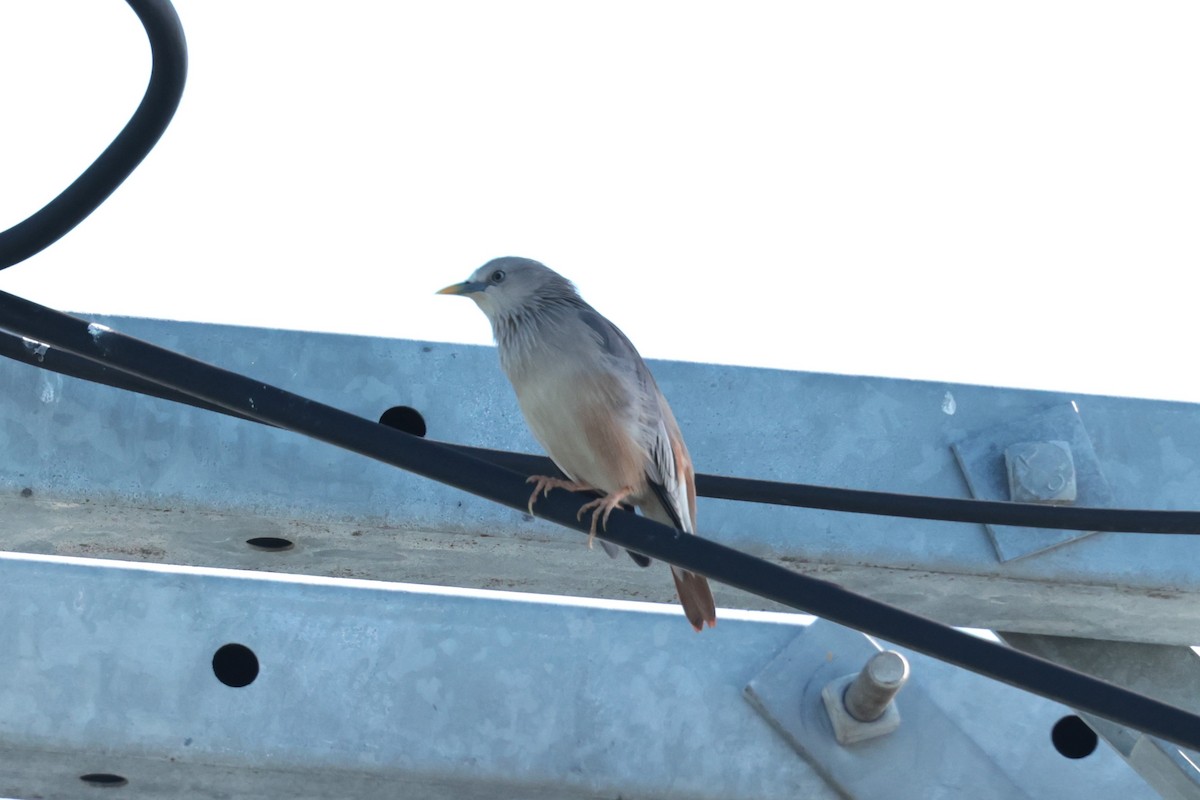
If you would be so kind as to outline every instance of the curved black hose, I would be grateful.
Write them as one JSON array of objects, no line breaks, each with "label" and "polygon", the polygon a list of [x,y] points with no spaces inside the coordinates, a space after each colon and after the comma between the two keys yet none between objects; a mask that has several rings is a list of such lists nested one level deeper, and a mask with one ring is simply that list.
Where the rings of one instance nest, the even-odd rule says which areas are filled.
[{"label": "curved black hose", "polygon": [[182,94],[187,72],[187,53],[183,30],[176,12],[168,0],[126,0],[144,26],[151,46],[153,64],[149,84],[141,102],[128,123],[104,151],[73,183],[36,213],[0,234],[0,270],[21,262],[49,246],[71,230],[96,209],[135,169],[158,141],[176,111]]}]

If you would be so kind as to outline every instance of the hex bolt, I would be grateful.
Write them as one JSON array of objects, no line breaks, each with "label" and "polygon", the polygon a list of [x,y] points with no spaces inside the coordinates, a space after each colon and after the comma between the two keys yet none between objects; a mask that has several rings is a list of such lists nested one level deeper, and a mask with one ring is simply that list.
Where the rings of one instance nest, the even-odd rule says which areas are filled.
[{"label": "hex bolt", "polygon": [[882,717],[893,699],[909,678],[909,664],[901,653],[889,650],[875,653],[846,690],[843,699],[846,711],[859,722],[873,722]]},{"label": "hex bolt", "polygon": [[899,710],[893,699],[909,678],[909,665],[902,655],[894,651],[883,651],[874,653],[859,673],[844,675],[827,683],[821,691],[821,700],[829,718],[834,736],[841,745],[847,746],[889,734],[898,729],[901,720]]}]

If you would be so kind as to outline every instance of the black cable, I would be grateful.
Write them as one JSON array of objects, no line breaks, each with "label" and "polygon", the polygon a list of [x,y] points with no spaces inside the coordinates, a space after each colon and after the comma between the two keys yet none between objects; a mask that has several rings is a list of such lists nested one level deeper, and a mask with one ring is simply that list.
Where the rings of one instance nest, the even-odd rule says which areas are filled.
[{"label": "black cable", "polygon": [[56,373],[108,386],[179,403],[245,420],[257,422],[249,417],[199,400],[75,355],[4,331],[0,331],[0,355],[18,361]]},{"label": "black cable", "polygon": [[157,142],[172,118],[181,98],[187,70],[186,44],[181,24],[172,4],[166,0],[126,0],[145,28],[151,46],[153,65],[147,90],[131,119],[99,157],[66,189],[33,215],[0,234],[0,270],[21,262],[36,254],[65,235],[96,209],[136,168]]},{"label": "black cable", "polygon": [[[892,493],[714,475],[701,473],[696,476],[697,491],[700,496],[746,502],[824,509],[832,511],[959,522],[1071,530],[1169,534],[1200,534],[1200,511],[1155,510],[1052,506]],[[0,354],[59,373],[247,419],[243,415],[99,365],[85,359],[53,348],[40,353],[17,336],[0,332]],[[444,446],[489,462],[531,474],[554,474],[557,468],[544,456],[481,448],[443,442]]]},{"label": "black cable", "polygon": [[1012,502],[926,496],[789,483],[710,475],[697,475],[697,492],[703,496],[749,502],[804,507],[885,516],[1070,530],[1170,534],[1200,534],[1200,511],[1152,510],[1039,505]]},{"label": "black cable", "polygon": [[[707,540],[678,532],[631,513],[614,512],[600,538],[644,555],[660,559],[789,606],[865,632],[1188,748],[1200,749],[1200,716],[1045,660],[972,635]],[[4,293],[0,291],[0,325],[19,334],[240,415],[333,444],[465,490],[524,511],[530,490],[523,474],[302,397]],[[574,518],[582,503],[576,495],[556,491],[537,503],[537,515],[570,528],[586,532],[588,524]]]}]

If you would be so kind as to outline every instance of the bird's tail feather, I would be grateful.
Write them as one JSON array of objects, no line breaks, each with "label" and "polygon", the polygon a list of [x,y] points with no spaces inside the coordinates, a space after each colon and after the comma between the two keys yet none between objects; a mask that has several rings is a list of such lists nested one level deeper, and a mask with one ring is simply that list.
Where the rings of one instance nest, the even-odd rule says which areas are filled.
[{"label": "bird's tail feather", "polygon": [[697,632],[701,631],[705,625],[712,628],[716,623],[716,615],[715,602],[707,579],[695,573],[673,566],[671,569],[680,602],[687,618]]},{"label": "bird's tail feather", "polygon": [[[680,602],[687,618],[697,632],[701,631],[705,625],[713,628],[716,623],[716,615],[715,602],[707,579],[702,576],[672,565],[671,570]],[[664,488],[651,481],[650,485],[658,501],[645,503],[642,507],[643,513],[649,518],[680,530],[690,531],[681,522],[676,511],[670,504]]]}]

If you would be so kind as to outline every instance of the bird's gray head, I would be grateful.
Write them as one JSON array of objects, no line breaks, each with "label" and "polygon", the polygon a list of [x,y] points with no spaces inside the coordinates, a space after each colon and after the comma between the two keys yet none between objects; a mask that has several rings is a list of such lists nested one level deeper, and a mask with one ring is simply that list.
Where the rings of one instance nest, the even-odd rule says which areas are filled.
[{"label": "bird's gray head", "polygon": [[438,294],[463,295],[474,300],[499,332],[500,325],[517,323],[524,319],[535,319],[545,312],[551,312],[557,308],[582,305],[582,301],[570,281],[537,261],[518,257],[502,257],[490,261],[475,271],[467,281],[445,287]]}]

